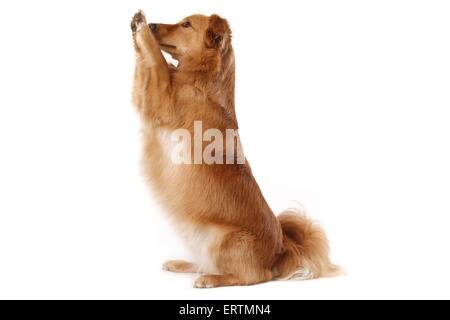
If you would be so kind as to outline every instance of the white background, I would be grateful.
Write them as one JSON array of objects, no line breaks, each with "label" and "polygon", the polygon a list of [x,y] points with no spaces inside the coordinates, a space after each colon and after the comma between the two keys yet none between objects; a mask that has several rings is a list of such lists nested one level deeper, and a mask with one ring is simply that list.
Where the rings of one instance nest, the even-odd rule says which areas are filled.
[{"label": "white background", "polygon": [[[145,1],[1,1],[0,11],[0,298],[108,298],[265,299],[362,298],[449,298],[450,192],[450,6],[448,1],[205,1]],[[141,7],[151,22],[174,22],[191,13],[218,13],[229,19],[233,30],[237,65],[237,110],[245,151],[263,192],[276,213],[291,205],[291,199],[302,202],[311,216],[323,222],[329,235],[334,261],[347,268],[347,276],[303,282],[273,282],[252,287],[205,290],[192,289],[195,276],[161,272],[161,263],[168,259],[188,257],[148,190],[139,171],[140,145],[139,120],[130,103],[134,58],[129,23],[134,12]]]}]

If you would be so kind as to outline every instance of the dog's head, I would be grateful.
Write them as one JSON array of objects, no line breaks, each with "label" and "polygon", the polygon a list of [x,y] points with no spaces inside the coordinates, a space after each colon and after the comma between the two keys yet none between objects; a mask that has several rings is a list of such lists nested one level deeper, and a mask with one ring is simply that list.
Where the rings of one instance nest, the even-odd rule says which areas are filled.
[{"label": "dog's head", "polygon": [[185,58],[192,59],[203,56],[204,50],[211,50],[219,52],[223,51],[226,47],[230,45],[231,33],[228,23],[226,20],[215,14],[211,16],[197,15],[193,15],[183,19],[178,24],[160,24],[150,23],[149,26],[159,43],[162,50],[170,54],[174,58],[181,61]]}]

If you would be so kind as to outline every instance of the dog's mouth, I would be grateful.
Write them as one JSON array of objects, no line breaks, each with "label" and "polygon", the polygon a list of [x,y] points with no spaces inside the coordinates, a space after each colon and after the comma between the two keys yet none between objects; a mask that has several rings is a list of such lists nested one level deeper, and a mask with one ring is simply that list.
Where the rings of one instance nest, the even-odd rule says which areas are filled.
[{"label": "dog's mouth", "polygon": [[178,67],[179,63],[175,55],[176,46],[162,43],[160,43],[160,48],[162,51],[167,63],[175,67]]},{"label": "dog's mouth", "polygon": [[168,44],[162,43],[160,43],[160,47],[164,50],[165,49],[169,49],[173,50],[176,49],[176,46]]}]

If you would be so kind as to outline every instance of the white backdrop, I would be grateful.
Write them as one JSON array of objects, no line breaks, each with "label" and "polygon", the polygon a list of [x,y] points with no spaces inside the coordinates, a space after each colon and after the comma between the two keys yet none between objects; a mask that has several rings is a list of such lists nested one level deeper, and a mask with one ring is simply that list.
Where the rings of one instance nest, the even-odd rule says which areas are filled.
[{"label": "white backdrop", "polygon": [[[40,1],[0,2],[0,298],[184,298],[188,299],[245,298],[249,299],[376,298],[449,298],[450,152],[449,148],[450,126],[450,4],[446,1],[215,1],[207,0],[135,1]],[[304,282],[273,282],[253,287],[206,290],[192,289],[194,276],[161,272],[161,263],[170,258],[188,257],[145,185],[139,171],[140,142],[138,118],[130,103],[134,58],[129,23],[134,12],[141,7],[151,22],[174,22],[191,13],[219,13],[230,21],[234,34],[237,69],[237,110],[245,151],[267,200],[276,213],[291,205],[291,200],[301,201],[312,216],[322,221],[329,235],[334,260],[346,268],[347,276]]]}]

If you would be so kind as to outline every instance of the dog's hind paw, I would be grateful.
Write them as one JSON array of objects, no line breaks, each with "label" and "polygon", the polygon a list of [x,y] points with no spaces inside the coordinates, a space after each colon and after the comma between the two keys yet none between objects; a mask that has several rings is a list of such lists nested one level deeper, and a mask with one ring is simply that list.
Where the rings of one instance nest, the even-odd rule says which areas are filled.
[{"label": "dog's hind paw", "polygon": [[147,25],[146,20],[145,13],[144,15],[143,11],[139,10],[134,16],[132,19],[131,24],[131,28],[132,32],[136,32],[140,30],[140,29],[143,25]]},{"label": "dog's hind paw", "polygon": [[198,270],[198,266],[193,263],[188,262],[181,260],[172,260],[165,263],[164,262],[162,269],[166,271],[184,273],[196,273]]},{"label": "dog's hind paw", "polygon": [[195,281],[194,286],[194,288],[200,288],[204,289],[208,288],[212,288],[216,287],[215,283],[212,281],[211,277],[207,276],[201,276]]}]

